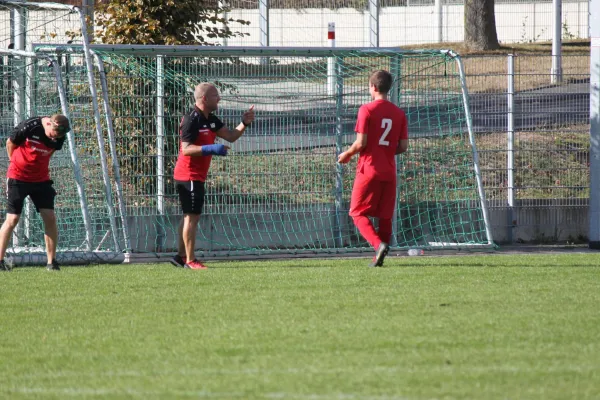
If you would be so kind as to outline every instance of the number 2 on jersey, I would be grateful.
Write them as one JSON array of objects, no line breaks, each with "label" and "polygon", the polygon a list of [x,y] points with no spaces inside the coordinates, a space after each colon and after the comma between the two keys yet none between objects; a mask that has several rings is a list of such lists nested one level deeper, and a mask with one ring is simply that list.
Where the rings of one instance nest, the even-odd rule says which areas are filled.
[{"label": "number 2 on jersey", "polygon": [[389,146],[390,143],[386,139],[392,127],[392,120],[387,118],[383,118],[381,122],[381,126],[384,130],[384,131],[381,137],[380,136],[379,144],[383,146]]}]

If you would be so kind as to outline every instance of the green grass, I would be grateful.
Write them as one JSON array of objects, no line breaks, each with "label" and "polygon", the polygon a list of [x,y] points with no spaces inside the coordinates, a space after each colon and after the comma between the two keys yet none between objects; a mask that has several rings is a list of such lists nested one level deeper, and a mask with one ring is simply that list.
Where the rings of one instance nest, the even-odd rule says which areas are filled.
[{"label": "green grass", "polygon": [[50,273],[41,268],[22,268],[0,275],[0,398],[13,399],[43,398],[102,398],[333,399],[593,399],[600,394],[600,260],[596,254],[494,255],[454,257],[415,257],[389,258],[384,269],[365,268],[366,259],[336,259],[210,263],[209,271],[189,271],[162,265],[66,267],[59,273]]}]

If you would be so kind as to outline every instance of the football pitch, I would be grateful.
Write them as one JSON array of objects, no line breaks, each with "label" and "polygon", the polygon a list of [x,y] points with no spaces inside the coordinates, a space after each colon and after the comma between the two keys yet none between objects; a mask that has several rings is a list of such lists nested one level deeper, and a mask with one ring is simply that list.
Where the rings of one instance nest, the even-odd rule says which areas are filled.
[{"label": "football pitch", "polygon": [[64,398],[149,399],[439,399],[596,399],[600,397],[600,256],[590,253],[529,255],[483,255],[387,258],[385,268],[368,268],[366,259],[277,260],[244,262],[211,262],[209,271],[183,270],[166,264],[65,267],[59,272],[49,272],[42,268],[18,268],[0,276],[0,399]]}]

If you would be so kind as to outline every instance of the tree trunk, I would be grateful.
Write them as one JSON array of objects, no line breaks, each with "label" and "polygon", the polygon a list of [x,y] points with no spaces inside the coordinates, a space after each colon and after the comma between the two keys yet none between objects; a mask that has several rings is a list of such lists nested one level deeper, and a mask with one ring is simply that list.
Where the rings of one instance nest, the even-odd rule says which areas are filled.
[{"label": "tree trunk", "polygon": [[464,11],[464,43],[469,50],[493,50],[499,48],[495,21],[494,0],[465,0]]}]

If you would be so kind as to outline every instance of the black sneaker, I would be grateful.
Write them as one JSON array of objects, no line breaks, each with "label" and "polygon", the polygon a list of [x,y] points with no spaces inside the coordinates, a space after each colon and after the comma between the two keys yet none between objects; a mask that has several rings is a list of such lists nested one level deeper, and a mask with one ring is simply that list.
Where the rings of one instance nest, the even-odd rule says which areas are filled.
[{"label": "black sneaker", "polygon": [[370,265],[372,267],[382,267],[384,262],[384,260],[389,251],[389,246],[386,242],[382,242],[378,248],[375,257]]},{"label": "black sneaker", "polygon": [[4,261],[6,260],[0,260],[0,272],[4,271],[9,272],[7,271],[11,271],[11,267]]},{"label": "black sneaker", "polygon": [[177,254],[170,260],[171,264],[176,267],[184,267],[184,266],[186,263],[186,261],[184,257],[182,257],[178,254]]},{"label": "black sneaker", "polygon": [[46,267],[48,271],[59,271],[60,269],[60,267],[57,261],[55,260],[53,260],[52,263],[48,264],[47,265]]}]

